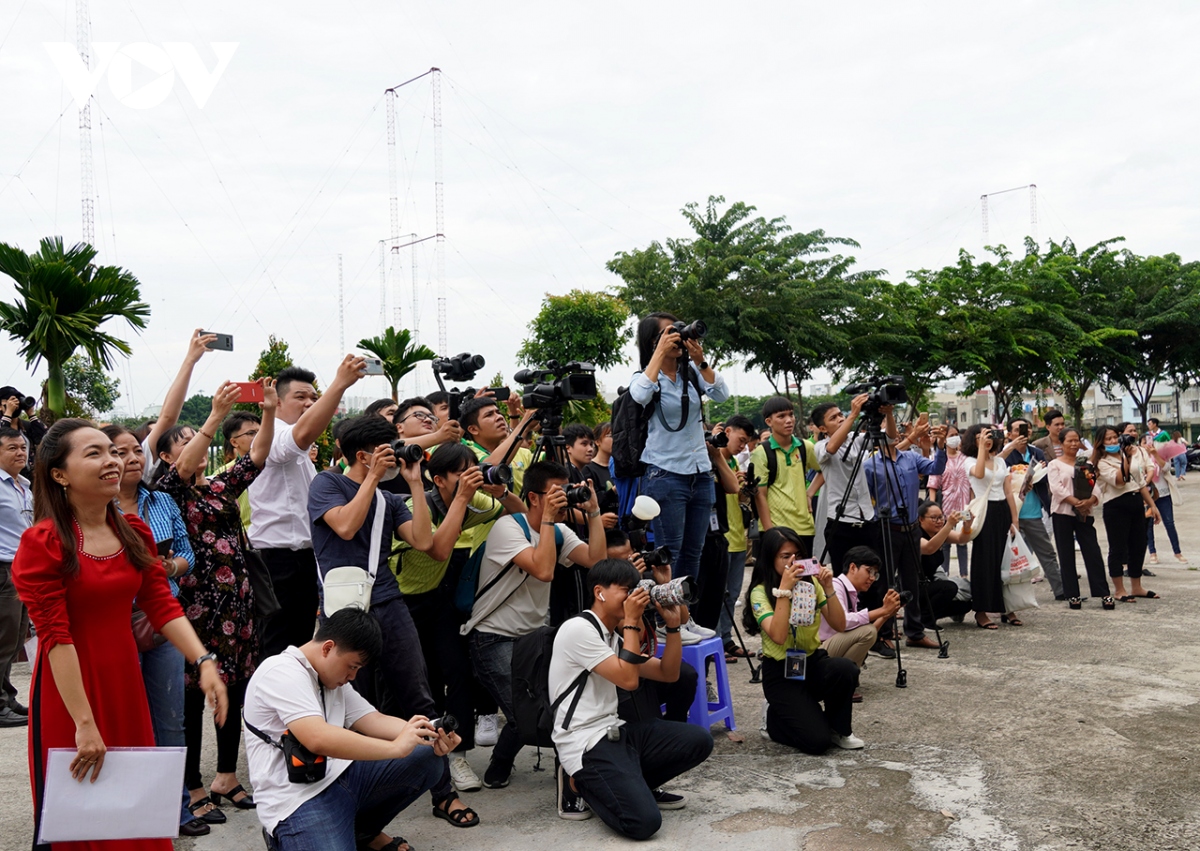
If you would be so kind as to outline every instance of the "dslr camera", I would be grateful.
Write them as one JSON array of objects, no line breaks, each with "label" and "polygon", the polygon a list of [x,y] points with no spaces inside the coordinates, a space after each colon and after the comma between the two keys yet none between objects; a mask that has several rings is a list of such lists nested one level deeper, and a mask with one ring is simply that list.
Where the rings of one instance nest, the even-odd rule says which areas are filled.
[{"label": "dslr camera", "polygon": [[1005,444],[1005,433],[999,429],[990,429],[989,433],[992,444],[991,451],[999,451]]},{"label": "dslr camera", "polygon": [[1122,433],[1119,437],[1119,446],[1123,449],[1129,447],[1136,446],[1140,443],[1139,438],[1133,435]]},{"label": "dslr camera", "polygon": [[435,379],[440,389],[448,393],[449,419],[457,421],[460,416],[461,401],[464,397],[471,398],[476,390],[470,387],[460,391],[457,387],[447,391],[443,379],[443,375],[452,382],[466,382],[472,380],[478,370],[484,367],[485,359],[480,355],[463,352],[451,357],[433,359],[432,364]]},{"label": "dslr camera", "polygon": [[569,484],[562,487],[567,499],[567,507],[569,508],[581,506],[592,498],[592,490],[588,484],[579,484],[571,485]]},{"label": "dslr camera", "polygon": [[503,485],[511,488],[514,480],[511,466],[507,464],[501,464],[495,465],[484,462],[479,464],[479,468],[483,476],[485,485]]},{"label": "dslr camera", "polygon": [[729,442],[728,434],[724,431],[715,433],[709,432],[705,432],[705,440],[708,445],[718,449],[727,447]]},{"label": "dslr camera", "polygon": [[419,446],[415,444],[407,444],[404,439],[397,439],[391,443],[391,447],[398,462],[409,463],[407,464],[420,463],[424,458],[424,450]]},{"label": "dslr camera", "polygon": [[699,340],[705,337],[707,330],[706,324],[701,320],[696,320],[686,324],[681,321],[677,321],[671,326],[673,330],[679,334],[681,343],[691,340]]},{"label": "dslr camera", "polygon": [[545,366],[519,370],[514,376],[514,380],[523,386],[523,402],[526,407],[540,410],[560,408],[568,402],[593,400],[597,394],[594,364],[574,361],[563,364],[551,359]]},{"label": "dslr camera", "polygon": [[664,584],[659,585],[652,579],[646,579],[639,582],[638,587],[646,589],[652,601],[663,606],[688,605],[694,604],[697,599],[696,593],[697,589],[694,581],[689,575],[675,578]]},{"label": "dslr camera", "polygon": [[655,549],[638,553],[647,568],[666,566],[670,564],[671,554],[670,548],[665,546],[660,546]]}]

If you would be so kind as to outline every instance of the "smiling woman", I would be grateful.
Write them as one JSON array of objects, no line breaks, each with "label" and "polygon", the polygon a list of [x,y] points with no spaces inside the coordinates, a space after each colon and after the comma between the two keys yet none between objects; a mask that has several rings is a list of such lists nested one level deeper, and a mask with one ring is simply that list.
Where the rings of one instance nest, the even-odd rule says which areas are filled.
[{"label": "smiling woman", "polygon": [[[37,523],[23,534],[13,566],[14,581],[39,638],[31,692],[29,749],[36,819],[40,819],[48,747],[76,749],[70,768],[75,779],[99,776],[108,746],[154,746],[154,734],[130,623],[130,600],[135,600],[154,626],[191,662],[200,664],[201,686],[216,709],[217,722],[224,723],[227,697],[212,656],[208,656],[167,586],[162,561],[154,555],[154,536],[137,515],[122,515],[116,503],[123,472],[122,460],[109,437],[85,420],[65,419],[52,426],[39,448],[33,483]],[[129,849],[171,849],[170,839],[122,842]]]}]

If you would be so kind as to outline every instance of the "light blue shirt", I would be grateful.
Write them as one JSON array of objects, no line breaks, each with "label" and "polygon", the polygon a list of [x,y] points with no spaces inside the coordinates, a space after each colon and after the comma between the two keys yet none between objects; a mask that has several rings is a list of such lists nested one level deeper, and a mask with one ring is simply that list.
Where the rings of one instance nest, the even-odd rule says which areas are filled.
[{"label": "light blue shirt", "polygon": [[[894,462],[881,453],[877,453],[864,463],[870,490],[875,499],[877,512],[881,518],[890,514],[890,523],[913,524],[918,518],[920,475],[938,475],[944,472],[947,457],[945,450],[939,448],[932,459],[926,458],[917,451],[900,451]],[[906,512],[904,518],[899,517],[902,509]]]},{"label": "light blue shirt", "polygon": [[[1019,513],[1019,519],[1040,519],[1042,515],[1042,503],[1040,497],[1032,488],[1026,495]],[[1022,457],[1025,464],[1035,463],[1032,454],[1027,448]]]},{"label": "light blue shirt", "polygon": [[[178,506],[170,495],[161,491],[152,491],[139,482],[137,498],[139,515],[150,528],[157,544],[171,538],[174,555],[185,559],[188,565],[188,572],[195,567],[195,555],[189,539],[187,529]],[[173,596],[177,597],[180,589],[175,577],[167,577]]]},{"label": "light blue shirt", "polygon": [[30,482],[22,476],[13,477],[5,471],[0,470],[0,561],[10,562],[14,559],[22,533],[33,524],[33,503]]},{"label": "light blue shirt", "polygon": [[[633,376],[629,389],[632,399],[644,407],[650,402],[657,387],[660,391],[655,411],[649,420],[647,442],[640,459],[643,463],[655,466],[672,473],[683,475],[712,471],[711,462],[706,448],[701,401],[686,372],[680,371],[673,382],[661,371],[656,385],[641,371]],[[700,386],[711,401],[722,402],[730,396],[722,376],[714,372],[715,381],[710,385],[689,361],[687,369],[694,371]],[[683,395],[686,391],[689,401],[688,421],[680,431],[672,432],[663,426],[662,417],[672,428],[681,422]]]}]

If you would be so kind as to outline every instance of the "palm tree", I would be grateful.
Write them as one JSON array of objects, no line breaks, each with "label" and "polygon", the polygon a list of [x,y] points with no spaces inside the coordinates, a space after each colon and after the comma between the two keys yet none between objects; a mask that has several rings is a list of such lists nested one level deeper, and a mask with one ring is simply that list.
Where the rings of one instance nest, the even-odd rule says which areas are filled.
[{"label": "palm tree", "polygon": [[144,330],[151,308],[140,300],[139,282],[133,274],[115,266],[97,266],[92,263],[98,251],[84,242],[65,250],[62,237],[42,238],[39,252],[31,255],[15,247],[0,242],[0,271],[15,280],[18,297],[14,303],[0,302],[0,329],[22,344],[19,353],[34,369],[43,358],[47,361],[46,405],[55,418],[64,414],[66,403],[63,365],[77,349],[82,349],[95,366],[112,371],[115,352],[128,356],[132,352],[127,342],[98,329],[110,319],[124,319],[133,329]]},{"label": "palm tree", "polygon": [[414,370],[420,362],[436,359],[437,355],[434,351],[423,345],[412,346],[410,332],[405,329],[397,330],[389,326],[381,336],[361,339],[357,346],[381,359],[384,375],[391,385],[392,401],[398,401],[398,382],[406,375]]}]

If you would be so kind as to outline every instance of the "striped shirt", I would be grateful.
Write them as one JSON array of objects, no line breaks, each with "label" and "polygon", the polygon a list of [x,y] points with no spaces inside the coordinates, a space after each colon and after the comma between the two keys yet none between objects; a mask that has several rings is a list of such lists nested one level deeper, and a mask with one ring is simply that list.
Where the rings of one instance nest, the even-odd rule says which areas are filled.
[{"label": "striped shirt", "polygon": [[[139,483],[137,499],[139,516],[150,528],[153,533],[156,543],[172,539],[171,547],[175,556],[184,558],[188,563],[188,573],[195,567],[195,557],[181,513],[173,498],[165,492],[149,490],[144,484]],[[179,595],[179,586],[175,578],[167,577],[173,597]]]}]

